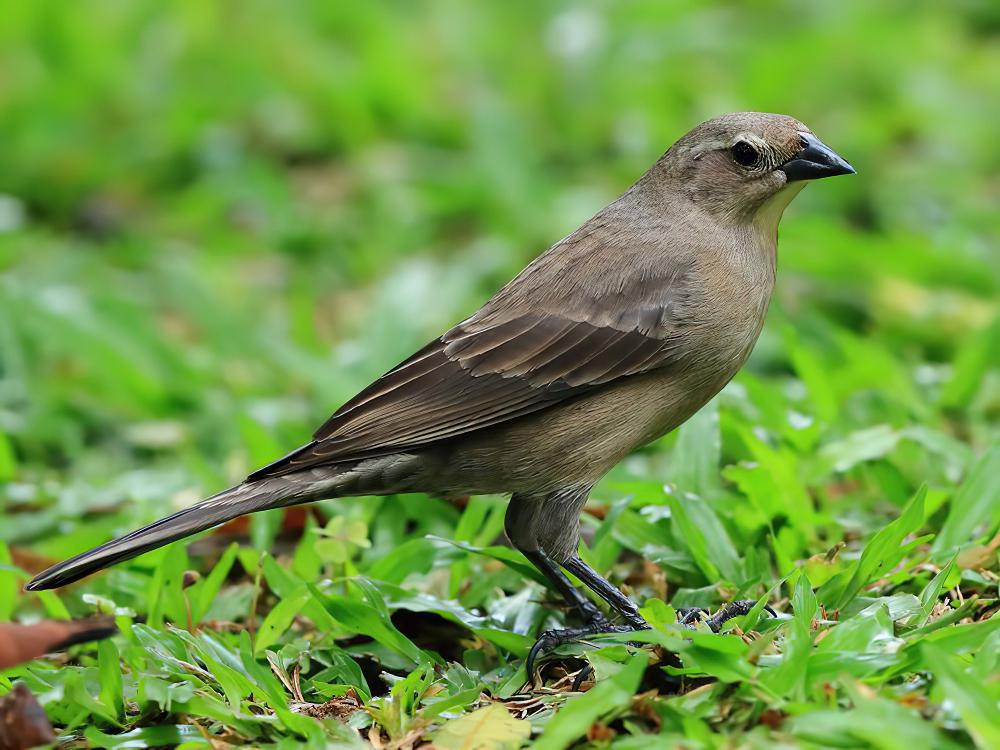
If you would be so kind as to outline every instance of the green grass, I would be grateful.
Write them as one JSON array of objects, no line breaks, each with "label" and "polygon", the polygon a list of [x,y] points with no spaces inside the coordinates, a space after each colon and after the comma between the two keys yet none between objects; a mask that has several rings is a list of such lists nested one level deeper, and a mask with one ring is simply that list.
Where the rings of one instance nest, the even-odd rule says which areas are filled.
[{"label": "green grass", "polygon": [[[1000,511],[1000,182],[1000,45],[996,3],[620,3],[117,3],[14,3],[0,22],[0,620],[116,613],[121,636],[0,673],[0,694],[21,679],[35,692],[64,739],[92,747],[363,746],[370,735],[387,747],[465,747],[471,734],[493,747],[736,748],[1000,748],[1000,618],[997,614]],[[778,288],[762,339],[746,369],[700,416],[622,463],[596,490],[585,524],[585,557],[644,605],[652,648],[636,649],[611,636],[561,650],[570,673],[588,660],[600,679],[580,695],[552,670],[548,690],[523,697],[523,657],[537,632],[565,622],[556,597],[502,540],[503,498],[475,498],[463,506],[418,496],[327,501],[308,517],[261,513],[247,526],[147,555],[71,588],[40,596],[20,592],[27,574],[208,495],[300,443],[344,399],[474,308],[527,261],[622,190],[696,121],[739,108],[793,113],[858,168],[859,175],[810,186],[787,211],[781,233]],[[675,607],[714,606],[737,597],[770,601],[780,617],[752,613],[727,634],[686,633],[673,624]]]}]

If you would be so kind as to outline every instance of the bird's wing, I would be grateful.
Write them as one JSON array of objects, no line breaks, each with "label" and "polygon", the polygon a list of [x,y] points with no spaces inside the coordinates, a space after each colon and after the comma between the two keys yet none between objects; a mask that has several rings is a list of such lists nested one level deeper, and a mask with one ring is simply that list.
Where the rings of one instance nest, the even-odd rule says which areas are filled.
[{"label": "bird's wing", "polygon": [[336,411],[314,435],[314,442],[250,476],[252,480],[328,463],[401,450],[464,434],[535,412],[614,380],[664,366],[670,361],[676,340],[642,332],[576,321],[550,314],[526,314],[481,330],[470,331],[460,326],[430,344],[372,384]]},{"label": "bird's wing", "polygon": [[678,362],[688,287],[684,269],[624,269],[620,258],[607,268],[600,289],[581,292],[544,285],[553,273],[541,266],[551,257],[542,256],[476,314],[392,369],[341,407],[316,431],[312,442],[248,477],[254,480],[323,465],[411,449],[429,443],[462,435],[537,412],[611,382]]}]

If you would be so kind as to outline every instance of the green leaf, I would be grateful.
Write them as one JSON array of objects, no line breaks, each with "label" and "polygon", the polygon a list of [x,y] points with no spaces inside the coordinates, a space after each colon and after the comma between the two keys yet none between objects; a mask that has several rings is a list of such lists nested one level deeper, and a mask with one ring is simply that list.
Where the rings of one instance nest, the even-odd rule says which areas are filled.
[{"label": "green leaf", "polygon": [[359,549],[370,547],[367,524],[360,520],[349,520],[343,516],[334,516],[319,533],[320,538],[315,541],[314,547],[317,555],[326,562],[341,565],[353,557]]},{"label": "green leaf", "polygon": [[964,746],[954,742],[928,722],[922,719],[917,711],[877,696],[860,695],[855,691],[854,709],[822,709],[819,704],[809,704],[800,715],[793,717],[781,728],[809,743],[808,747],[837,748],[876,748],[880,750],[913,750],[917,748],[932,748],[943,750],[957,750]]},{"label": "green leaf", "polygon": [[673,450],[671,480],[681,493],[688,492],[704,498],[709,498],[720,488],[719,469],[721,457],[721,444],[719,430],[719,413],[717,400],[713,399],[678,429],[677,441]]},{"label": "green leaf", "polygon": [[[292,573],[279,565],[272,556],[264,554],[262,561],[262,567],[267,584],[279,598],[291,596],[304,582]],[[303,614],[311,620],[324,632],[339,631],[339,626],[326,610],[317,589],[309,588],[313,595],[303,608]]]},{"label": "green leaf", "polygon": [[0,539],[0,621],[8,621],[13,613],[16,606],[20,584],[23,574],[19,569],[13,566],[10,552],[6,544]]},{"label": "green leaf", "polygon": [[956,585],[960,573],[956,565],[956,554],[932,579],[923,589],[919,597],[921,608],[921,614],[911,619],[908,624],[915,627],[921,627],[926,624],[939,600],[942,590],[947,590]]},{"label": "green leaf", "polygon": [[948,553],[958,546],[978,537],[993,534],[1000,525],[1000,443],[992,447],[974,466],[951,502],[949,512],[933,546],[934,553]]},{"label": "green leaf", "polygon": [[249,634],[245,630],[239,636],[239,654],[241,662],[254,686],[254,692],[264,697],[283,725],[290,730],[303,736],[316,738],[321,736],[318,725],[311,719],[294,713],[289,709],[283,687],[270,671],[257,663],[252,653]]},{"label": "green leaf", "polygon": [[212,743],[202,735],[201,728],[192,724],[168,725],[138,728],[125,733],[113,735],[107,734],[92,726],[85,728],[84,733],[90,747],[114,750],[121,748],[144,748],[179,747],[182,743],[190,747],[198,747],[213,748]]},{"label": "green leaf", "polygon": [[793,620],[786,624],[784,641],[782,645],[780,662],[774,667],[761,674],[761,682],[777,695],[786,698],[802,699],[805,694],[806,678],[813,649],[813,635],[812,624],[818,610],[817,600],[807,576],[803,573],[798,577],[792,599],[794,615]]},{"label": "green leaf", "polygon": [[534,743],[535,750],[562,750],[584,735],[592,724],[599,719],[629,706],[645,672],[649,659],[645,652],[639,652],[630,658],[623,669],[613,677],[598,683],[589,691],[580,696],[570,695],[564,707],[549,720],[543,732]]},{"label": "green leaf", "polygon": [[967,729],[978,747],[984,750],[994,750],[1000,746],[1000,713],[997,709],[997,701],[988,688],[973,680],[959,664],[957,659],[938,647],[925,643],[921,649],[924,659],[944,693],[964,722]]},{"label": "green leaf", "polygon": [[[815,537],[815,517],[812,500],[798,474],[800,463],[799,456],[782,446],[773,447],[759,437],[748,426],[740,429],[740,437],[751,453],[753,464],[727,467],[723,475],[735,482],[767,519],[783,517],[805,537]],[[788,552],[793,556],[799,554],[796,550]]]},{"label": "green leaf", "polygon": [[239,545],[234,542],[228,546],[213,568],[210,574],[186,591],[192,604],[192,619],[194,624],[200,623],[217,597],[235,561]]},{"label": "green leaf", "polygon": [[919,635],[923,636],[923,642],[929,643],[951,655],[956,655],[976,652],[988,641],[1000,632],[1000,618],[995,615],[989,619],[976,622],[967,622],[949,627],[942,627],[925,634],[917,630],[911,637]]},{"label": "green leaf", "polygon": [[385,615],[372,606],[358,601],[350,597],[333,594],[323,594],[310,584],[310,589],[335,621],[352,632],[366,635],[390,649],[404,656],[414,664],[426,662],[429,658],[414,643],[397,629]]},{"label": "green leaf", "polygon": [[668,496],[667,501],[671,509],[671,521],[674,526],[674,536],[686,546],[707,580],[714,583],[723,578],[730,581],[740,579],[740,563],[738,554],[726,530],[707,501],[695,498]]},{"label": "green leaf", "polygon": [[11,442],[3,432],[0,432],[0,482],[4,482],[12,480],[15,475],[17,467],[17,460]]},{"label": "green leaf", "polygon": [[282,597],[274,608],[267,614],[256,635],[254,650],[255,655],[259,655],[266,649],[276,642],[289,627],[297,615],[301,613],[305,605],[311,598],[312,594],[308,587],[304,584],[290,594]]},{"label": "green leaf", "polygon": [[55,592],[51,591],[38,591],[36,593],[45,610],[47,616],[53,619],[69,620],[71,617],[70,613],[63,602]]},{"label": "green leaf", "polygon": [[943,406],[953,408],[966,406],[988,379],[988,372],[1000,358],[1000,314],[990,324],[977,334],[963,337],[959,343],[952,370],[952,375],[942,390],[940,399]]},{"label": "green leaf", "polygon": [[122,668],[118,651],[112,639],[104,639],[98,643],[98,666],[100,678],[100,700],[113,716],[120,718],[124,716],[125,708]]},{"label": "green leaf", "polygon": [[531,734],[531,722],[515,718],[501,703],[492,703],[487,706],[449,721],[433,734],[434,745],[445,750],[512,750],[519,747]]},{"label": "green leaf", "polygon": [[918,530],[924,522],[924,500],[927,490],[926,485],[921,487],[905,508],[900,516],[875,534],[866,546],[860,557],[855,563],[832,578],[822,586],[817,594],[818,598],[829,610],[842,608],[855,597],[862,588],[894,567],[905,553],[903,542],[906,536]]},{"label": "green leaf", "polygon": [[291,567],[293,572],[303,580],[316,581],[320,576],[323,561],[316,551],[315,542],[318,537],[318,527],[312,515],[308,513],[301,538],[296,546]]},{"label": "green leaf", "polygon": [[428,535],[429,540],[438,545],[450,545],[469,553],[485,556],[500,561],[523,576],[549,587],[553,586],[542,574],[529,564],[522,554],[507,547],[500,546],[480,547],[465,543]]},{"label": "green leaf", "polygon": [[680,657],[687,668],[686,673],[699,672],[715,677],[722,682],[735,683],[750,680],[753,674],[753,668],[746,658],[750,647],[741,639],[736,636],[704,633],[693,633],[688,644],[681,650]]},{"label": "green leaf", "polygon": [[852,433],[842,439],[824,444],[819,450],[816,464],[811,473],[811,481],[817,482],[834,473],[846,473],[860,463],[884,457],[895,449],[902,436],[888,425],[875,425]]},{"label": "green leaf", "polygon": [[[486,520],[492,507],[490,498],[475,496],[470,499],[457,524],[453,536],[453,540],[473,543],[478,532]],[[461,588],[469,573],[471,561],[468,556],[463,556],[451,564],[449,587],[449,597],[457,597]]]},{"label": "green leaf", "polygon": [[366,575],[373,579],[399,584],[411,574],[422,575],[430,571],[441,554],[440,548],[425,538],[407,539],[396,546],[387,554],[376,560],[365,570]]},{"label": "green leaf", "polygon": [[805,385],[817,416],[822,420],[828,422],[836,418],[838,403],[836,394],[830,379],[828,369],[810,348],[800,343],[797,332],[791,325],[786,325],[782,330],[785,346],[796,373]]},{"label": "green leaf", "polygon": [[186,624],[187,615],[185,595],[183,589],[183,576],[188,564],[188,560],[185,541],[179,541],[164,548],[149,584],[147,594],[150,603],[148,622],[152,627],[162,627],[166,615],[173,623]]}]

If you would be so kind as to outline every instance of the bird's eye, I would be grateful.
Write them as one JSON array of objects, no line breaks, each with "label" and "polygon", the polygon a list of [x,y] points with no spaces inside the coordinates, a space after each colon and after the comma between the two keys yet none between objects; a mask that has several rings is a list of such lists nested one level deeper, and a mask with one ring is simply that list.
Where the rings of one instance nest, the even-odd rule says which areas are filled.
[{"label": "bird's eye", "polygon": [[745,167],[749,167],[753,165],[759,160],[760,156],[757,150],[751,145],[744,141],[739,141],[732,146],[731,152],[734,160],[740,165]]}]

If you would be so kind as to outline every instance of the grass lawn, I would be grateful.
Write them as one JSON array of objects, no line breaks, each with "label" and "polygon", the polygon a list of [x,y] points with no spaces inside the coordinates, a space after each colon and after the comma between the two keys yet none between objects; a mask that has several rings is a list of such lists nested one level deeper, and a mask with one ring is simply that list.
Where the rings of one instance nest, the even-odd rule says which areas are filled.
[{"label": "grass lawn", "polygon": [[[643,2],[211,3],[13,3],[0,20],[0,621],[112,614],[121,634],[0,672],[0,695],[24,682],[69,747],[231,747],[519,748],[932,748],[1000,749],[1000,136],[1000,16],[994,3],[683,3]],[[537,573],[502,538],[505,497],[449,502],[426,496],[346,499],[261,514],[147,555],[57,592],[23,593],[31,573],[211,494],[298,445],[347,397],[473,310],[520,267],[626,188],[674,140],[703,118],[749,108],[797,116],[858,168],[858,176],[813,184],[787,210],[781,231],[778,287],[763,335],[746,369],[705,409],[680,429],[628,458],[597,487],[585,514],[583,557],[636,600],[654,629],[636,638],[608,635],[549,654],[536,689],[527,689],[523,657],[540,631],[573,622]],[[760,604],[720,634],[677,627],[676,610],[750,598]],[[585,666],[597,677],[572,688]]]}]

